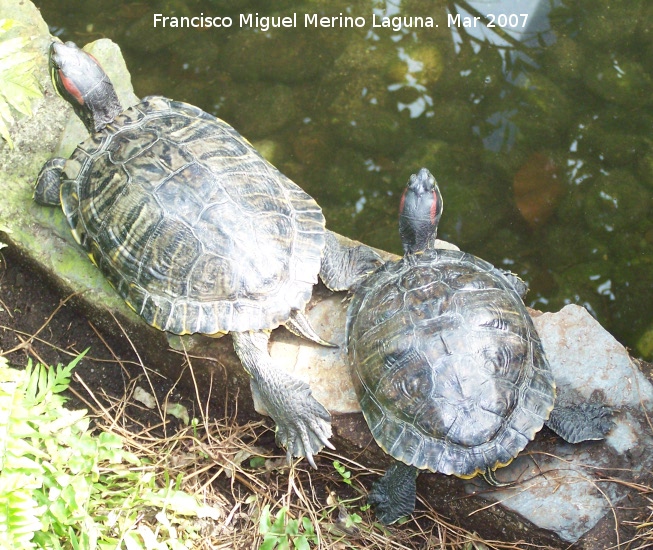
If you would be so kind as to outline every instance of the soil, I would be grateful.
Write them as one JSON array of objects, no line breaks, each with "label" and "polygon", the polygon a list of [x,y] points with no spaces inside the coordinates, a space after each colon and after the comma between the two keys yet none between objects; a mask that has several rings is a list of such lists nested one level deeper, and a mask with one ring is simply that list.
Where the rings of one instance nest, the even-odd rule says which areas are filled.
[{"label": "soil", "polygon": [[[86,356],[76,367],[67,397],[71,408],[95,409],[98,399],[103,406],[122,399],[132,391],[135,381],[149,392],[154,391],[160,403],[166,400],[184,405],[192,416],[198,413],[200,406],[196,397],[177,390],[174,380],[156,376],[151,385],[148,381],[137,348],[126,336],[118,337],[98,333],[91,321],[73,303],[69,296],[63,295],[7,248],[3,248],[0,257],[0,353],[6,356],[12,366],[25,366],[31,357],[47,365],[67,364],[76,356],[88,349]],[[162,422],[157,410],[151,411],[137,404],[127,406],[126,415],[142,426],[156,426]],[[211,418],[222,418],[233,415],[233,410],[220,405],[229,402],[225,399],[210,399],[208,413]],[[260,445],[269,444],[271,452],[275,450],[272,430],[262,427]],[[179,421],[174,416],[166,416],[167,423],[159,431],[174,430]],[[206,411],[207,401],[203,400],[201,407]],[[180,358],[180,373],[184,359]],[[243,423],[252,419],[242,418]]]},{"label": "soil", "polygon": [[[126,337],[107,337],[96,332],[92,320],[85,317],[67,297],[63,296],[36,272],[21,262],[19,258],[6,248],[0,251],[0,353],[6,356],[13,366],[25,366],[31,357],[49,365],[66,364],[84,350],[89,350],[76,369],[68,396],[70,407],[94,409],[99,401],[105,405],[121,400],[133,390],[134,380],[143,379],[139,384],[145,389],[154,387],[160,403],[166,400],[183,404],[192,416],[197,415],[200,405],[194,396],[178,391],[173,380],[158,377],[153,385],[148,385],[138,351]],[[132,400],[125,410],[125,416],[136,430],[153,427],[151,434],[166,435],[180,428],[180,420],[168,415],[163,426],[159,414],[139,405]],[[343,485],[337,478],[329,478],[327,460],[322,453],[317,458],[322,463],[317,475],[303,472],[319,501],[325,501],[333,487]],[[202,409],[210,402],[208,413],[211,418],[232,418],[232,421],[245,423],[252,419],[233,417],[229,396],[202,402]],[[255,428],[256,445],[273,455],[281,452],[275,445],[271,421],[267,420]],[[632,503],[638,517],[646,512],[646,504],[641,495],[637,495],[638,504]],[[277,486],[282,492],[285,477],[282,472],[269,486],[272,493]],[[434,524],[429,521],[422,525],[422,542],[410,547],[421,547],[424,533],[434,529]],[[233,494],[233,487],[228,480],[223,488],[225,495]],[[630,540],[632,528],[622,531],[622,540]]]}]

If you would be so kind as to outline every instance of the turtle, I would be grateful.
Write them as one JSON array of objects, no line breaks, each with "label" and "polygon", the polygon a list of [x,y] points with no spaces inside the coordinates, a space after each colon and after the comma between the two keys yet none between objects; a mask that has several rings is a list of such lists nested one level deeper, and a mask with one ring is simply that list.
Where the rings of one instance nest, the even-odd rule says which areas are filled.
[{"label": "turtle", "polygon": [[355,289],[347,311],[346,343],[355,389],[366,421],[377,444],[395,459],[383,477],[373,485],[368,497],[382,523],[389,524],[413,512],[415,505],[416,477],[421,470],[469,478],[482,474],[491,484],[498,484],[493,471],[510,463],[545,424],[570,443],[603,438],[613,426],[610,407],[590,402],[555,408],[555,382],[540,339],[522,300],[528,288],[517,276],[501,270],[482,259],[463,251],[435,248],[437,227],[443,209],[442,196],[433,175],[425,167],[411,176],[401,199],[399,229],[405,256],[381,266]]},{"label": "turtle", "polygon": [[67,159],[55,158],[46,162],[37,178],[33,197],[38,204],[61,207],[74,237],[116,291],[136,313],[155,328],[175,334],[199,333],[216,337],[230,332],[236,352],[250,378],[252,387],[275,422],[277,443],[287,448],[287,456],[305,457],[314,468],[313,455],[325,446],[332,448],[330,414],[313,396],[309,385],[277,369],[268,352],[269,331],[281,325],[321,345],[331,345],[316,334],[303,313],[319,274],[328,288],[335,290],[346,289],[380,263],[374,250],[362,245],[341,245],[335,235],[326,229],[322,210],[313,198],[262,157],[232,126],[195,106],[160,96],[147,96],[131,108],[123,108],[109,78],[95,58],[71,42],[50,44],[49,65],[53,84],[58,94],[70,103],[90,134]]}]

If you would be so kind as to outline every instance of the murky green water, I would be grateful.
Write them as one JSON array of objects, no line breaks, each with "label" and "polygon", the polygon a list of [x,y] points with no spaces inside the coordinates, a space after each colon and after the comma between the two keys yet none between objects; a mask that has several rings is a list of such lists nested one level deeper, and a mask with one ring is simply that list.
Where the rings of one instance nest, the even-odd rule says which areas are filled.
[{"label": "murky green water", "polygon": [[[409,175],[424,165],[436,175],[444,195],[445,209],[439,236],[523,276],[531,286],[529,305],[552,312],[570,302],[584,305],[623,342],[653,356],[653,345],[641,338],[649,330],[653,340],[653,3],[648,0],[572,0],[566,3],[533,0],[449,2],[429,0],[357,1],[312,0],[271,2],[239,0],[141,2],[50,0],[37,3],[55,35],[81,44],[105,36],[122,46],[138,95],[161,94],[195,104],[231,123],[322,204],[330,228],[376,246],[400,253],[396,224],[397,199]],[[161,26],[163,17],[212,17],[212,23],[233,23],[229,28],[177,28]],[[398,27],[399,20],[388,19],[389,29],[382,26],[384,15],[406,17],[438,28]],[[296,28],[264,28],[266,24],[296,14]],[[312,16],[336,16],[333,27],[314,26]],[[494,20],[494,28],[477,19],[476,26],[464,26],[483,14]],[[241,28],[241,15],[252,18]],[[162,14],[156,29],[153,14]],[[449,14],[458,26],[448,26]]]}]

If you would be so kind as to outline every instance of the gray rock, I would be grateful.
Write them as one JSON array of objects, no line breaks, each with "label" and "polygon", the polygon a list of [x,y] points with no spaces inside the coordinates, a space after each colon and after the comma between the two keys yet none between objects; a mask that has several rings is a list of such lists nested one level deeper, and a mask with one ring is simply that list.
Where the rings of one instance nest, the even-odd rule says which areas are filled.
[{"label": "gray rock", "polygon": [[[623,484],[597,481],[596,472],[610,473],[625,481],[624,469],[634,476],[645,474],[653,465],[653,457],[650,452],[653,441],[645,413],[653,413],[653,387],[630,357],[627,351],[582,307],[570,304],[557,313],[546,313],[535,317],[534,321],[553,371],[558,389],[557,403],[565,405],[587,401],[601,402],[616,410],[615,427],[604,442],[588,442],[572,446],[559,439],[545,446],[533,444],[507,467],[496,471],[501,482],[517,483],[517,487],[493,492],[488,495],[506,508],[518,513],[540,527],[553,531],[563,540],[573,543],[589,531],[628,495],[628,490]],[[476,492],[481,486],[480,482],[466,482],[467,491]]]}]

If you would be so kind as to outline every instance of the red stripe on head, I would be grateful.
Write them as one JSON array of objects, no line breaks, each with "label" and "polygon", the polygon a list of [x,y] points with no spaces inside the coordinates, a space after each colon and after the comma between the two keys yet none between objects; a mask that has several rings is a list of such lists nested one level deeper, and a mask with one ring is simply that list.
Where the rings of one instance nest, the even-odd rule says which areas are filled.
[{"label": "red stripe on head", "polygon": [[83,96],[78,87],[74,84],[72,80],[66,77],[61,69],[59,69],[58,74],[60,81],[62,85],[66,91],[75,101],[79,105],[84,105],[85,102]]},{"label": "red stripe on head", "polygon": [[406,187],[402,194],[399,207],[399,213],[400,217],[403,214],[405,206],[405,201],[406,195],[408,191],[408,187]]},{"label": "red stripe on head", "polygon": [[432,204],[430,210],[430,220],[432,224],[435,224],[438,212],[438,196],[437,192],[434,190],[432,191],[433,197],[433,199]]}]

